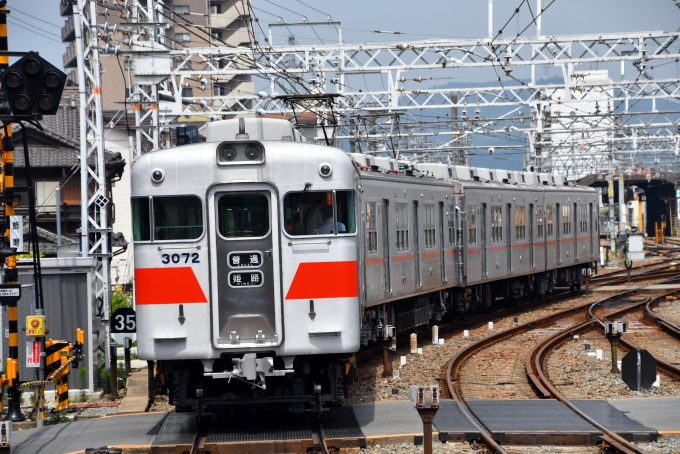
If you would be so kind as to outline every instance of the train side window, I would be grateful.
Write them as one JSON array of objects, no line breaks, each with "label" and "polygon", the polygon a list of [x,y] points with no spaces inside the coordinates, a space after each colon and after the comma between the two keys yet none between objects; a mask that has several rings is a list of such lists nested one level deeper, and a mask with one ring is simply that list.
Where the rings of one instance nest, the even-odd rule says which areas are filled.
[{"label": "train side window", "polygon": [[582,203],[579,207],[579,234],[588,234],[588,205]]},{"label": "train side window", "polygon": [[553,206],[551,205],[547,205],[546,208],[545,218],[546,222],[547,236],[549,238],[553,238],[554,236],[554,227],[553,210]]},{"label": "train side window", "polygon": [[472,206],[468,208],[467,216],[468,238],[468,245],[477,245],[477,226],[476,222],[477,208],[478,207]]},{"label": "train side window", "polygon": [[517,206],[515,209],[515,217],[516,239],[518,241],[522,241],[526,240],[526,234],[525,211],[525,206]]},{"label": "train side window", "polygon": [[268,235],[270,228],[269,199],[264,194],[252,193],[234,193],[222,195],[219,199],[217,204],[218,230],[219,234],[226,238],[244,238],[263,237]]},{"label": "train side window", "polygon": [[425,244],[425,248],[432,248],[436,247],[435,230],[435,226],[436,222],[435,217],[435,204],[424,204],[424,228]]},{"label": "train side window", "polygon": [[502,233],[503,225],[502,206],[491,206],[491,237],[492,243],[501,243],[503,240],[503,231]]},{"label": "train side window", "polygon": [[395,203],[395,210],[396,218],[395,216],[396,236],[396,250],[399,251],[409,250],[409,216],[407,203]]},{"label": "train side window", "polygon": [[562,222],[563,230],[562,232],[564,236],[571,236],[571,206],[566,204],[562,206]]},{"label": "train side window", "polygon": [[456,223],[455,214],[456,214],[454,205],[448,205],[447,221],[448,231],[448,246],[456,246]]},{"label": "train side window", "polygon": [[132,201],[133,223],[133,241],[150,241],[151,233],[151,222],[150,213],[151,199],[147,197],[134,197],[130,200]]},{"label": "train side window", "polygon": [[541,206],[537,206],[536,209],[536,227],[537,239],[543,239],[544,235],[544,228],[543,207]]},{"label": "train side window", "polygon": [[378,249],[377,238],[377,233],[376,202],[367,202],[366,207],[366,243],[367,253],[377,253]]},{"label": "train side window", "polygon": [[336,235],[335,229],[337,224],[338,234],[354,234],[356,231],[354,195],[353,191],[306,191],[292,192],[285,195],[283,201],[284,227],[287,234],[293,236],[324,235]]},{"label": "train side window", "polygon": [[153,236],[153,241],[174,240],[192,240],[197,239],[202,235],[203,229],[203,211],[201,199],[195,196],[161,196],[163,197],[152,197],[152,214]]}]

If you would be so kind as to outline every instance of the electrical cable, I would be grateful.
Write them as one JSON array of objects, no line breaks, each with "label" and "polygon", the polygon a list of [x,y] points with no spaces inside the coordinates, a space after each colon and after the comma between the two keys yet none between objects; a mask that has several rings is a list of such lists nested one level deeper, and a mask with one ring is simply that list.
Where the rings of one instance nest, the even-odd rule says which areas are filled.
[{"label": "electrical cable", "polygon": [[58,43],[63,44],[63,42],[59,40],[53,38],[46,35],[44,35],[33,30],[20,25],[12,22],[11,20],[15,19],[13,18],[8,18],[8,24],[18,27],[27,31],[35,34],[50,40]]}]

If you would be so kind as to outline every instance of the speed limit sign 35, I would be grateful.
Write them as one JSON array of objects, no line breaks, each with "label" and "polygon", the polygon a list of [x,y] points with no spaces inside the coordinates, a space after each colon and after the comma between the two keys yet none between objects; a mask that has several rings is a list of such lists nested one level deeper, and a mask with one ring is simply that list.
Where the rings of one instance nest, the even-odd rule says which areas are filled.
[{"label": "speed limit sign 35", "polygon": [[111,333],[136,333],[136,314],[133,308],[118,308],[111,317]]}]

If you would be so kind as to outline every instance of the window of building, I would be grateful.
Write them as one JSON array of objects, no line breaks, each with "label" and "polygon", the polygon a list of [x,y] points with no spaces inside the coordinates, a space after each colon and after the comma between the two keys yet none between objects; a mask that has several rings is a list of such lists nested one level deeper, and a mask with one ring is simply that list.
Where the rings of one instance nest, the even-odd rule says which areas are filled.
[{"label": "window of building", "polygon": [[227,94],[227,90],[225,86],[220,84],[214,84],[214,95],[217,96],[226,96]]},{"label": "window of building", "polygon": [[553,206],[551,205],[547,205],[546,208],[545,218],[547,233],[547,237],[549,238],[553,238],[554,236],[554,229],[553,210]]},{"label": "window of building", "polygon": [[571,206],[566,204],[562,206],[562,214],[563,236],[571,236]]},{"label": "window of building", "polygon": [[432,248],[436,247],[436,242],[435,227],[436,223],[435,216],[435,204],[424,204],[424,228],[425,244],[425,248]]},{"label": "window of building", "polygon": [[191,60],[189,60],[185,61],[184,58],[179,57],[181,58],[174,58],[173,61],[174,69],[187,70],[192,70],[192,64]]},{"label": "window of building", "polygon": [[536,210],[536,225],[537,239],[543,239],[544,235],[544,224],[543,211],[543,207],[537,205]]},{"label": "window of building", "polygon": [[222,8],[221,4],[211,4],[210,7],[210,14],[221,14],[222,12]]},{"label": "window of building", "polygon": [[212,33],[211,33],[213,37],[214,38],[218,40],[222,40],[223,36],[223,32],[221,31],[212,31]]},{"label": "window of building", "polygon": [[39,213],[44,213],[48,212],[53,213],[56,211],[56,190],[59,186],[59,181],[34,181],[35,195],[35,201],[36,211]]},{"label": "window of building", "polygon": [[355,234],[355,219],[354,196],[353,191],[301,191],[286,194],[283,202],[285,231],[292,236],[323,235],[335,235],[336,225],[338,234]]},{"label": "window of building", "polygon": [[503,227],[502,208],[501,206],[491,206],[491,239],[492,243],[501,243],[503,240],[503,235],[502,231]]},{"label": "window of building", "polygon": [[467,219],[468,235],[468,245],[477,245],[477,228],[476,221],[477,207],[472,206],[468,208],[467,217],[469,218]]},{"label": "window of building", "polygon": [[456,226],[455,209],[454,205],[448,205],[447,221],[448,225],[448,246],[456,246]]},{"label": "window of building", "polygon": [[190,87],[183,87],[182,89],[181,96],[184,97],[193,97],[193,89]]},{"label": "window of building", "polygon": [[188,42],[192,39],[191,38],[189,33],[175,33],[175,38],[174,38],[176,42],[185,43],[183,42]]},{"label": "window of building", "polygon": [[189,14],[189,5],[174,5],[173,9],[174,13],[180,15],[184,15]]},{"label": "window of building", "polygon": [[134,62],[131,60],[127,60],[127,58],[124,62],[124,69],[127,70],[134,70]]},{"label": "window of building", "polygon": [[366,241],[367,253],[376,253],[378,249],[377,238],[377,223],[376,202],[367,202],[366,211]]},{"label": "window of building", "polygon": [[[579,234],[588,234],[588,206],[585,204],[581,204],[579,207]],[[628,218],[632,220],[632,217]]]},{"label": "window of building", "polygon": [[395,209],[396,215],[395,219],[396,231],[396,251],[409,250],[409,222],[408,207],[407,203],[395,203]]},{"label": "window of building", "polygon": [[133,212],[133,241],[139,241],[186,240],[198,239],[203,233],[203,210],[200,198],[193,196],[163,196],[154,198],[140,197],[132,198]]},{"label": "window of building", "polygon": [[526,240],[526,234],[525,211],[525,206],[516,206],[515,211],[515,217],[516,241],[522,241]]}]

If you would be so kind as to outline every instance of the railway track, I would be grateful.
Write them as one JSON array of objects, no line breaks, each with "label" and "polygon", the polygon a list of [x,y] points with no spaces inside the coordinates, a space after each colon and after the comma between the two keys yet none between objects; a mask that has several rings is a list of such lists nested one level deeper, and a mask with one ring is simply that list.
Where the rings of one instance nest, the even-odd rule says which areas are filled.
[{"label": "railway track", "polygon": [[[514,363],[514,369],[503,384],[513,385],[510,393],[505,391],[495,398],[534,398],[537,392],[541,397],[552,397],[557,398],[584,419],[602,432],[604,441],[621,452],[635,453],[640,451],[632,444],[595,421],[564,398],[546,378],[542,368],[543,360],[549,351],[549,347],[560,343],[559,339],[567,338],[572,331],[578,327],[596,324],[595,320],[580,322],[593,308],[622,297],[630,297],[638,289],[633,289],[603,299],[595,303],[586,304],[547,316],[530,323],[518,326],[485,338],[470,345],[459,352],[452,358],[445,369],[445,377],[449,395],[456,400],[462,411],[480,431],[482,439],[489,449],[494,452],[505,452],[494,442],[491,434],[475,416],[466,402],[466,398],[477,397],[474,388],[469,386],[469,377],[463,373],[464,365],[471,357],[486,353],[484,364],[499,364],[498,358],[505,359],[499,363]],[[517,367],[517,361],[508,361],[510,355],[514,352],[515,356],[520,344],[535,341],[537,331],[547,329],[557,332],[536,345],[526,357],[524,371]],[[629,311],[637,307],[644,306],[652,301],[631,299],[623,311]],[[524,380],[516,380],[515,376],[524,372]],[[619,313],[621,309],[602,316]],[[526,376],[530,378],[531,386],[526,381]],[[511,344],[506,344],[507,339],[512,339]],[[675,278],[666,281],[673,281],[678,278],[675,272]]]},{"label": "railway track", "polygon": [[[526,357],[527,374],[538,391],[539,396],[546,398],[555,398],[568,407],[579,416],[602,432],[604,441],[617,450],[624,453],[640,453],[644,452],[628,441],[589,416],[575,405],[562,393],[556,387],[549,378],[544,368],[548,355],[558,346],[575,335],[594,328],[600,329],[604,335],[604,321],[608,319],[617,319],[632,312],[643,312],[647,314],[651,303],[664,299],[666,295],[650,298],[630,304],[625,307],[606,314],[595,313],[603,310],[602,306],[607,300],[602,300],[595,303],[587,310],[588,320],[559,332],[536,345]],[[680,369],[674,365],[657,357],[657,366],[668,374],[680,378]],[[632,350],[639,347],[623,337],[619,341],[619,345],[625,349]]]}]

